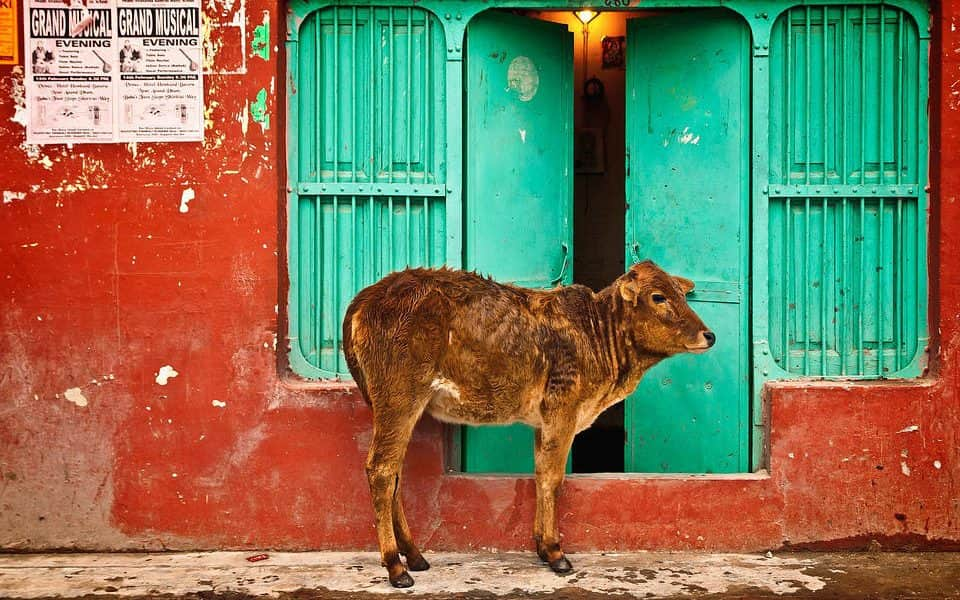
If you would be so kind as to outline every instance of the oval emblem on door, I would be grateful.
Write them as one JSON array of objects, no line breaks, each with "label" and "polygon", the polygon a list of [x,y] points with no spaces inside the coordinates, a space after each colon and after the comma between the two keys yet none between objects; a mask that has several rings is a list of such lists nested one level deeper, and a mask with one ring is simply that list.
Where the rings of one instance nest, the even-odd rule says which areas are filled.
[{"label": "oval emblem on door", "polygon": [[539,75],[537,67],[532,60],[525,56],[518,56],[509,63],[507,76],[508,80],[508,88],[516,91],[522,101],[530,101],[537,93],[539,86]]}]

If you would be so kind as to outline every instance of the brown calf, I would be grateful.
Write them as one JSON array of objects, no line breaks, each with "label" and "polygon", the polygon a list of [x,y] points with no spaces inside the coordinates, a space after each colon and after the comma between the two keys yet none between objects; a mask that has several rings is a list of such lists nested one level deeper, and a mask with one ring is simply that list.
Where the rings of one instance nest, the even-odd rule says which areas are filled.
[{"label": "brown calf", "polygon": [[527,423],[535,428],[535,465],[537,499],[534,532],[538,555],[556,572],[568,572],[572,567],[561,549],[556,513],[557,492],[563,479],[567,456],[575,434],[589,427],[601,412],[633,392],[645,371],[664,358],[682,352],[705,352],[716,339],[684,300],[694,283],[668,274],[649,261],[638,264],[598,294],[580,285],[538,291],[502,284],[463,271],[415,269],[394,273],[360,292],[348,307],[343,324],[344,351],[349,369],[374,414],[374,428],[366,468],[374,506],[381,557],[394,587],[408,587],[414,583],[399,557],[404,554],[410,571],[430,568],[413,541],[400,498],[401,468],[413,428],[425,411],[441,421],[465,424]]}]

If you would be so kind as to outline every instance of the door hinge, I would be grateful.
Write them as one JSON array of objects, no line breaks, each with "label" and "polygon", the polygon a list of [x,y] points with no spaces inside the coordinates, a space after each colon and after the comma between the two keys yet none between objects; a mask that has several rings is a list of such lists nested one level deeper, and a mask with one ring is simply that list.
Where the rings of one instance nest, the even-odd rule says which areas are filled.
[{"label": "door hinge", "polygon": [[625,177],[630,177],[630,150],[628,146],[625,150]]}]

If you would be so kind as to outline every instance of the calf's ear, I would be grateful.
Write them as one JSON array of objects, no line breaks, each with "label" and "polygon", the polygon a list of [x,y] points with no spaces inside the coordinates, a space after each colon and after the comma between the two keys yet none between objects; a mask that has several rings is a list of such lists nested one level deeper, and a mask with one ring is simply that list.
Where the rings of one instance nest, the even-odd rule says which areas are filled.
[{"label": "calf's ear", "polygon": [[695,286],[694,282],[688,279],[681,277],[677,276],[673,276],[674,279],[680,287],[683,293],[684,294],[688,294],[693,290]]},{"label": "calf's ear", "polygon": [[[635,276],[628,276],[619,280],[619,292],[624,300],[636,306],[638,298],[640,294],[640,288],[638,280]],[[629,273],[629,275],[633,275],[633,273]]]}]

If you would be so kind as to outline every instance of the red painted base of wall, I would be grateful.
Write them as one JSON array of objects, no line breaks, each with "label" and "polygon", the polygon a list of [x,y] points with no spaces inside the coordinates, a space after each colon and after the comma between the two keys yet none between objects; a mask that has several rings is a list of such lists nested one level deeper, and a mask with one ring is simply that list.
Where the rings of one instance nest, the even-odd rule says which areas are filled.
[{"label": "red painted base of wall", "polygon": [[[245,75],[216,74],[236,69],[240,59],[223,38],[210,39],[216,55],[207,81],[210,128],[204,145],[146,144],[138,146],[27,147],[17,110],[22,104],[22,68],[0,67],[0,189],[9,192],[0,206],[0,526],[0,547],[12,549],[374,548],[376,539],[362,465],[370,434],[370,411],[354,391],[306,390],[285,385],[277,365],[282,352],[283,224],[281,102],[269,95],[270,128],[250,121],[248,105],[260,89],[282,89],[283,71],[273,50],[268,61],[248,55]],[[960,540],[960,406],[957,391],[960,343],[960,154],[960,106],[953,89],[960,77],[960,0],[948,0],[937,9],[932,66],[931,329],[935,339],[930,379],[905,384],[861,385],[784,384],[768,389],[770,463],[769,476],[696,478],[571,477],[562,489],[561,524],[568,549],[682,549],[753,550],[783,547],[864,547],[874,538],[887,548],[956,548]],[[415,534],[427,549],[529,548],[534,506],[533,482],[527,478],[451,476],[442,471],[442,431],[429,419],[419,426],[407,459],[404,497]],[[285,20],[278,4],[251,0],[246,5],[247,39],[266,14],[275,29]],[[206,14],[227,36],[236,7]],[[163,386],[154,379],[165,364],[179,372]],[[190,187],[197,197],[181,212],[181,194]]]}]

